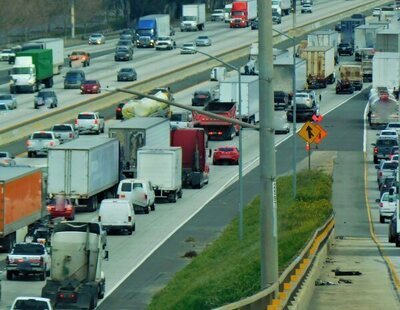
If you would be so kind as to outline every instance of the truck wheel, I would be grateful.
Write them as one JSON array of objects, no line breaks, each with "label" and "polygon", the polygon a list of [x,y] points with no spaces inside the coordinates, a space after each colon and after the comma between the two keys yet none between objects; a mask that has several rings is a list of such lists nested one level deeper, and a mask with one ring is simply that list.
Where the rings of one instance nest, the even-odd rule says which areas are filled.
[{"label": "truck wheel", "polygon": [[45,281],[46,277],[46,271],[44,271],[40,273],[39,278],[41,281]]},{"label": "truck wheel", "polygon": [[133,232],[134,230],[135,232],[136,228],[134,223],[132,230]]},{"label": "truck wheel", "polygon": [[183,192],[181,188],[178,192],[178,198],[180,198],[180,200],[183,196]]},{"label": "truck wheel", "polygon": [[146,214],[149,214],[150,210],[150,206],[146,206],[144,210],[145,215]]},{"label": "truck wheel", "polygon": [[395,241],[391,234],[389,232],[388,241],[390,243],[396,242]]},{"label": "truck wheel", "polygon": [[174,193],[170,195],[168,200],[170,201],[168,202],[176,203],[178,198],[177,192],[174,192]]},{"label": "truck wheel", "polygon": [[151,211],[155,211],[155,204],[153,201],[153,204],[151,206]]},{"label": "truck wheel", "polygon": [[13,280],[13,271],[8,270],[7,273],[6,277],[8,278],[6,279],[10,281]]},{"label": "truck wheel", "polygon": [[380,218],[380,223],[385,223],[385,218],[384,217],[380,215],[379,220]]}]

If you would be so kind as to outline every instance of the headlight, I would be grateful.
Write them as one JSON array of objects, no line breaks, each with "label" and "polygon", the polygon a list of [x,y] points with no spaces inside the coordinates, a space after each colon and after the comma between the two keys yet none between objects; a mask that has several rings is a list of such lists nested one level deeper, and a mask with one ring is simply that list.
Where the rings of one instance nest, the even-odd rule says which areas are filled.
[{"label": "headlight", "polygon": [[10,78],[9,84],[12,85],[15,83],[15,80],[11,79]]},{"label": "headlight", "polygon": [[152,43],[154,43],[154,40],[152,39],[149,41]]}]

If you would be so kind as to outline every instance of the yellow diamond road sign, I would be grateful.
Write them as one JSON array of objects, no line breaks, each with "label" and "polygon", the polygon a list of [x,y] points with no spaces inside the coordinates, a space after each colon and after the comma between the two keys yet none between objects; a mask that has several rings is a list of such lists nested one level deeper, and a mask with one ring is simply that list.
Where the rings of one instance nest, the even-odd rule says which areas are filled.
[{"label": "yellow diamond road sign", "polygon": [[301,138],[303,138],[306,142],[311,143],[317,138],[320,132],[320,129],[312,123],[308,121],[302,127],[298,134]]}]

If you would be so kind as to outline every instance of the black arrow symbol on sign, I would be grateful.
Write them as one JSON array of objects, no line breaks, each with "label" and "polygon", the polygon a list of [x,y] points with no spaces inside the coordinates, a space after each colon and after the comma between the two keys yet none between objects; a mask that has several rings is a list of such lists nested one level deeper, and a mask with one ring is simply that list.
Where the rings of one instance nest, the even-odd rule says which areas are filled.
[{"label": "black arrow symbol on sign", "polygon": [[311,139],[314,135],[312,132],[312,127],[308,126],[307,126],[306,130],[308,133],[308,139]]}]

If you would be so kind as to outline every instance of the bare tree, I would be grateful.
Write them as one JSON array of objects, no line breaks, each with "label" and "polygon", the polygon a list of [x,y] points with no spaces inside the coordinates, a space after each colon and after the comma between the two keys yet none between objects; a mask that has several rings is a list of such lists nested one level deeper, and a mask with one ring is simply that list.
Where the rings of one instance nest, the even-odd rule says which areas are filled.
[{"label": "bare tree", "polygon": [[103,4],[101,1],[95,0],[86,0],[84,1],[76,1],[75,6],[75,11],[77,23],[82,23],[84,27],[84,35],[86,35],[88,25],[93,19],[95,17],[99,15],[99,12],[104,12],[103,8]]}]

